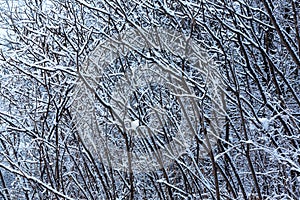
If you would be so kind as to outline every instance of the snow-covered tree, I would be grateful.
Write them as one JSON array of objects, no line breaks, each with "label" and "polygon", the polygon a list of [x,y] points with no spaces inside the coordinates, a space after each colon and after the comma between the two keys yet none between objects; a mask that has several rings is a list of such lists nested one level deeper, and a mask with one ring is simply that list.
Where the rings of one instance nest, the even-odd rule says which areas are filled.
[{"label": "snow-covered tree", "polygon": [[0,19],[0,193],[2,199],[298,199],[300,183],[299,123],[300,103],[300,27],[300,3],[292,0],[226,0],[175,0],[118,1],[94,0],[2,0]]}]

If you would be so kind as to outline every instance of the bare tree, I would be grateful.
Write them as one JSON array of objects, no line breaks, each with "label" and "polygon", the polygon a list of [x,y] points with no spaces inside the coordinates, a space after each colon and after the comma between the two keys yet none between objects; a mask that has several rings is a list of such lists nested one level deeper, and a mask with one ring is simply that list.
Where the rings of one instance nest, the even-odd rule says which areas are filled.
[{"label": "bare tree", "polygon": [[[1,1],[1,11],[0,98],[0,193],[2,199],[293,199],[299,198],[300,159],[299,148],[299,98],[300,90],[299,85],[300,49],[299,20],[300,4],[295,1],[266,0],[240,1],[229,0],[197,1],[164,1],[48,0],[38,0],[10,1]],[[148,165],[136,165],[144,157],[140,155],[151,155]]]}]

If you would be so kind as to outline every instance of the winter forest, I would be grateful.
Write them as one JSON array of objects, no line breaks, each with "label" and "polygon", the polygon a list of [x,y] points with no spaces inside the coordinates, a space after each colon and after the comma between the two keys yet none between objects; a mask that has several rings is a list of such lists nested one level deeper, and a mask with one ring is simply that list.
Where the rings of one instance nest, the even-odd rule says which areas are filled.
[{"label": "winter forest", "polygon": [[292,0],[0,0],[0,199],[7,200],[40,199],[135,200],[146,199],[227,200],[236,199],[253,200],[300,199],[300,2]]}]

